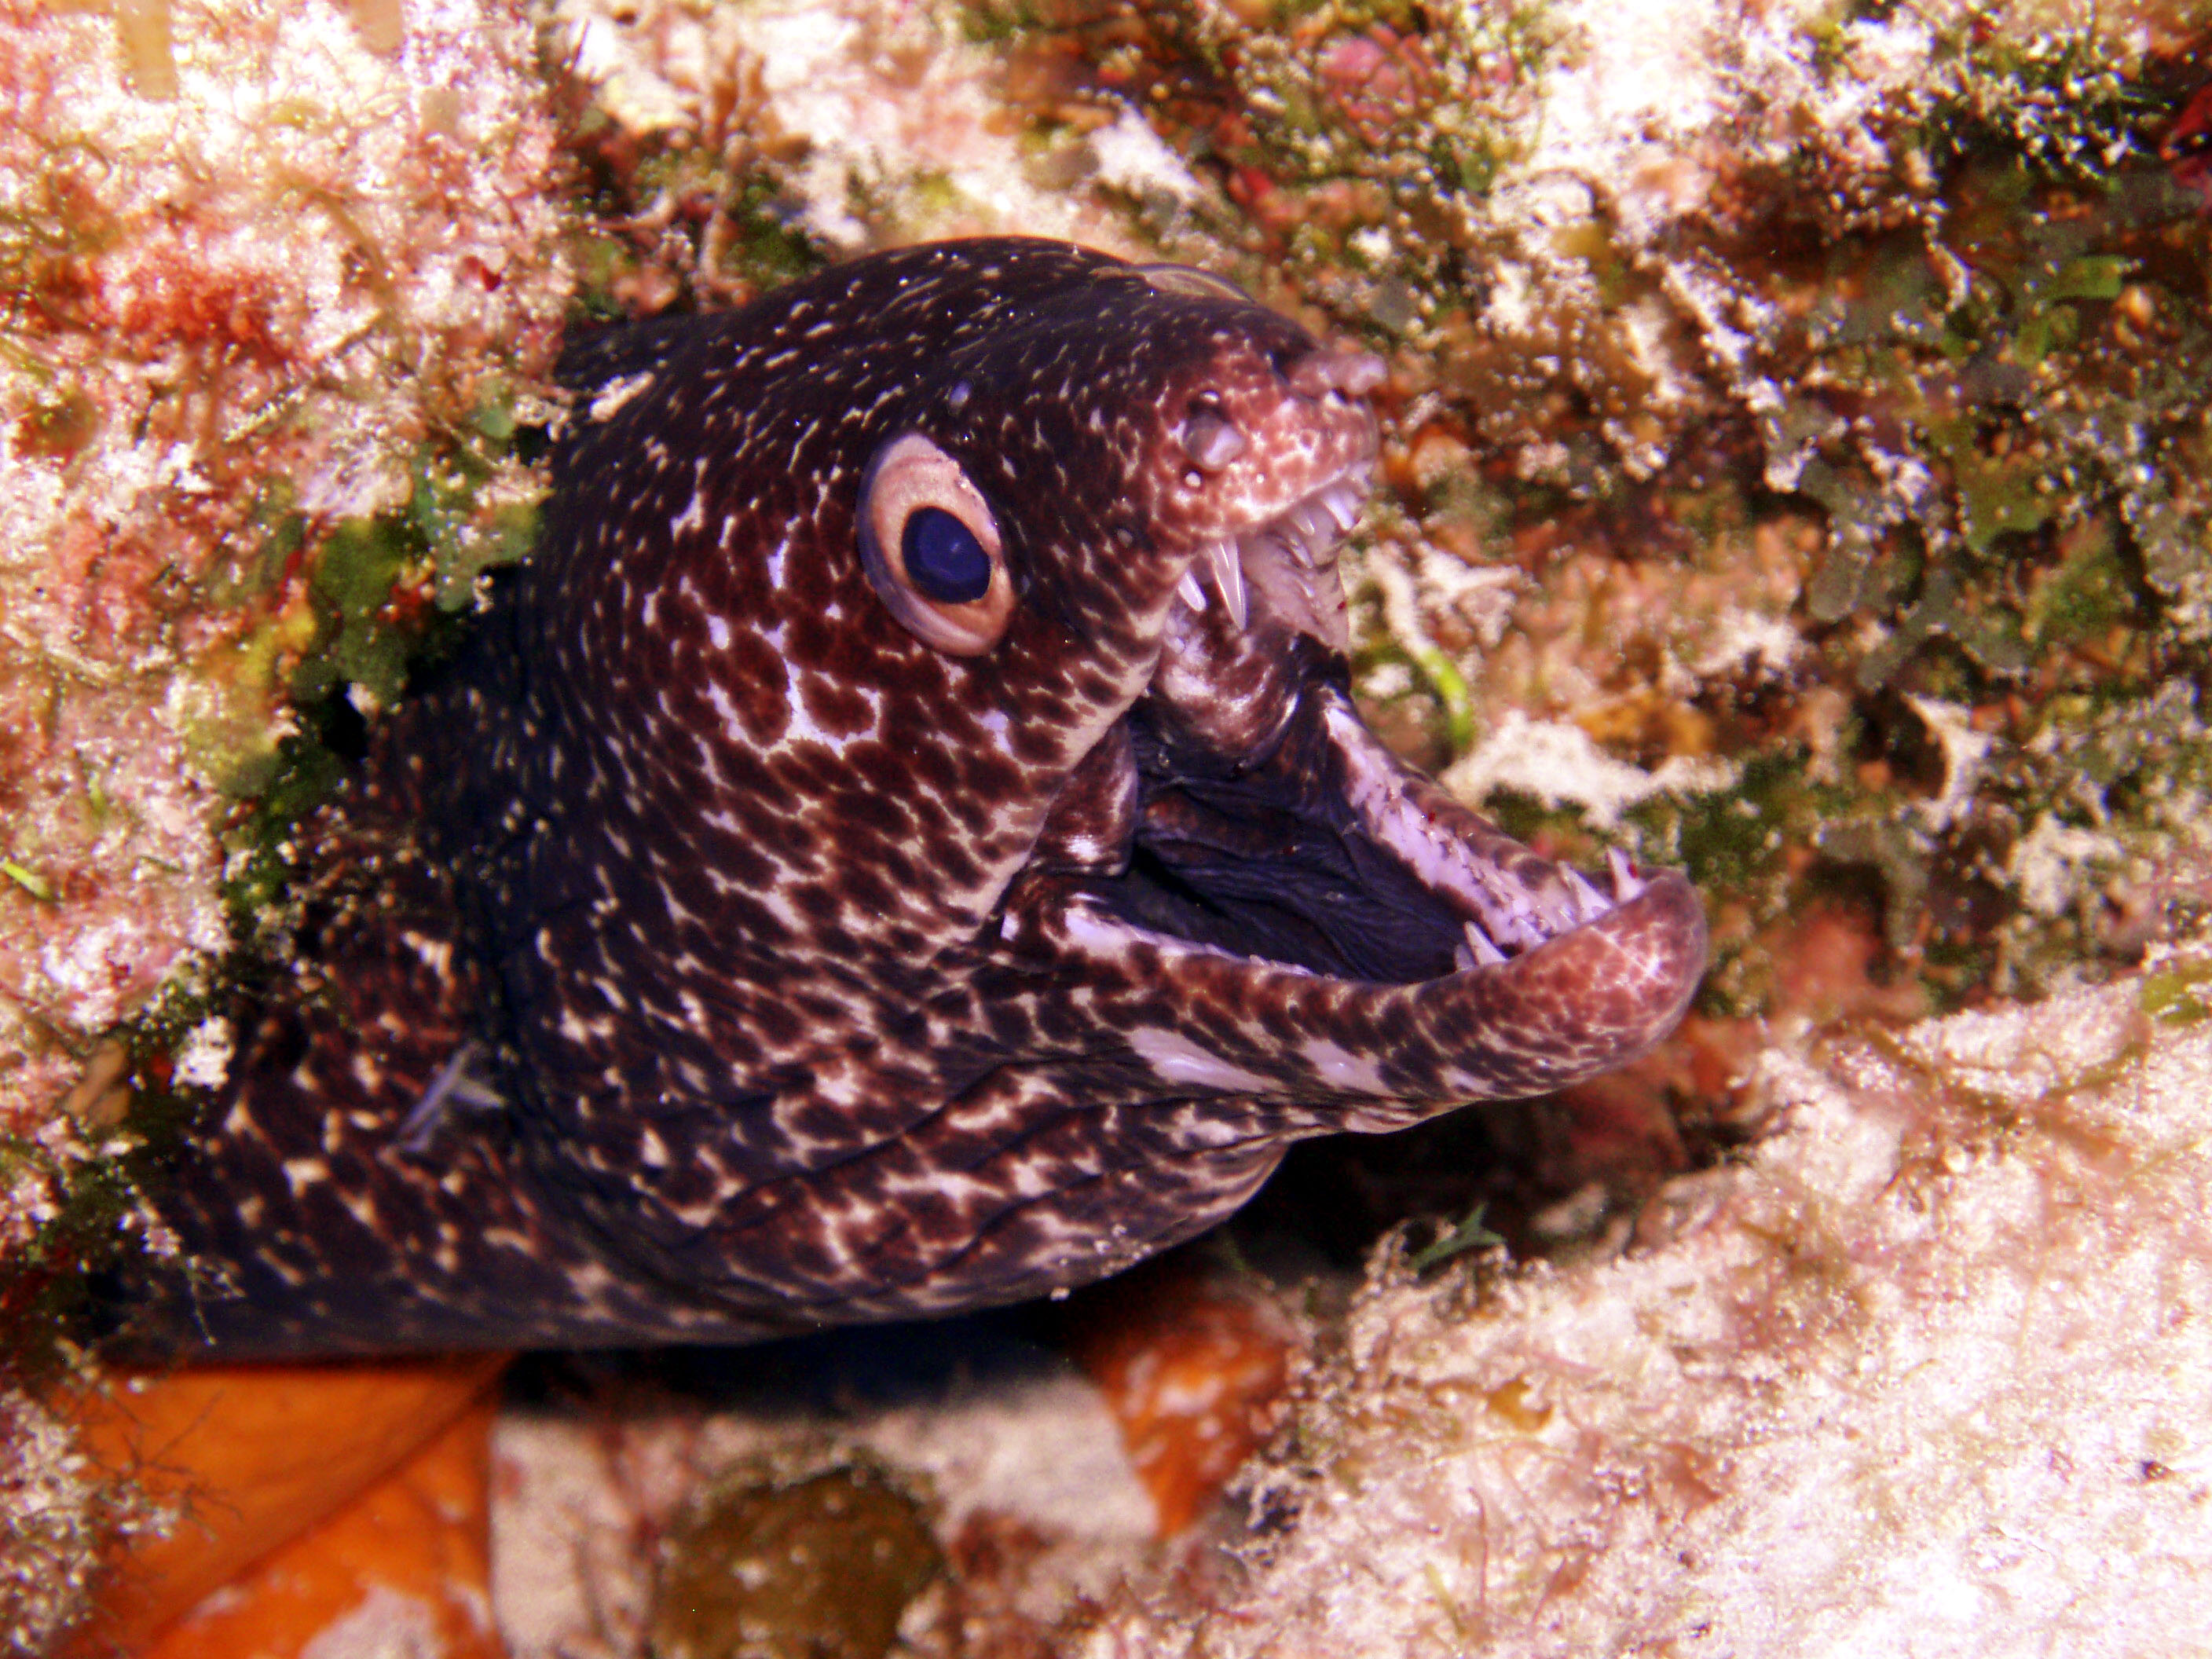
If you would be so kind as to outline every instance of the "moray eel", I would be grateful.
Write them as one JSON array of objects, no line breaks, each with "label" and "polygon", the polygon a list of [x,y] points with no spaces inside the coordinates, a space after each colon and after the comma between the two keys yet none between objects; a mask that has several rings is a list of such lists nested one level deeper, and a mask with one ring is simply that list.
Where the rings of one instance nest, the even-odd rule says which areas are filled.
[{"label": "moray eel", "polygon": [[562,371],[576,394],[540,541],[443,680],[378,726],[362,772],[319,820],[294,956],[244,1010],[232,1079],[155,1204],[172,1264],[140,1291],[131,1342],[246,1357],[487,1346],[720,1342],[1011,1302],[1099,1278],[1212,1225],[1243,1203],[1298,1138],[1402,1127],[1462,1103],[1548,1091],[1642,1054],[1676,1024],[1706,959],[1701,908],[1679,873],[1568,869],[1534,854],[1385,752],[1353,712],[1338,556],[1376,453],[1375,359],[1327,348],[1219,279],[1035,240],[924,246],[854,261],[729,313],[632,325],[571,343]]}]

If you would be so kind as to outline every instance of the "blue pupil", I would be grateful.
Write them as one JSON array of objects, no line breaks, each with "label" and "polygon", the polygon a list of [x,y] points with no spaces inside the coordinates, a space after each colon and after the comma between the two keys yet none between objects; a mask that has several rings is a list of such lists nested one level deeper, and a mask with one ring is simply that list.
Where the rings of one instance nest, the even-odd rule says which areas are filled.
[{"label": "blue pupil", "polygon": [[933,507],[921,507],[908,516],[902,533],[902,555],[906,570],[915,588],[927,598],[939,604],[966,604],[982,598],[990,586],[991,559],[975,535],[953,514]]}]

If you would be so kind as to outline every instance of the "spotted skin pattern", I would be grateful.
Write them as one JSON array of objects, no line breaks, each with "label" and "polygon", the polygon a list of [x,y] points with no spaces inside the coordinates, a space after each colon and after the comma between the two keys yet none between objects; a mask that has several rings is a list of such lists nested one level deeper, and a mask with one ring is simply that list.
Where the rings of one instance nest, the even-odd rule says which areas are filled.
[{"label": "spotted skin pattern", "polygon": [[[1704,921],[1681,878],[1626,869],[1586,880],[1540,860],[1380,750],[1350,709],[1335,549],[1374,453],[1370,361],[1332,350],[1214,280],[1040,240],[925,246],[854,262],[732,313],[635,325],[572,344],[563,370],[578,391],[541,542],[445,679],[378,726],[362,773],[302,838],[316,848],[293,969],[252,999],[229,1086],[157,1206],[183,1252],[138,1297],[128,1339],[144,1347],[250,1357],[487,1346],[726,1341],[1011,1301],[1100,1277],[1209,1226],[1243,1202],[1297,1138],[1401,1127],[1471,1099],[1534,1094],[1630,1060],[1671,1030],[1704,968]],[[935,648],[892,612],[858,546],[870,461],[904,434],[951,459],[993,519],[1013,599],[1001,636],[970,655]]]}]

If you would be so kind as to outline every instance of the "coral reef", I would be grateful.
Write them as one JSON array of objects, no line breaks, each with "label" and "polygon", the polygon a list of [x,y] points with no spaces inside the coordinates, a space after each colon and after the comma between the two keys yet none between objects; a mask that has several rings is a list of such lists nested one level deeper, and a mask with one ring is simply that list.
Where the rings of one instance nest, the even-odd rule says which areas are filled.
[{"label": "coral reef", "polygon": [[[2156,954],[2205,905],[2212,633],[2210,16],[2176,3],[1722,7],[1705,0],[1418,6],[1398,0],[746,3],[260,0],[82,10],[1,3],[0,494],[12,532],[0,563],[0,1318],[39,1332],[130,1213],[113,1126],[124,1091],[212,1083],[227,1053],[212,966],[240,925],[281,940],[284,820],[329,775],[317,710],[401,696],[409,653],[527,540],[534,481],[516,454],[565,306],[605,316],[731,301],[846,252],[934,234],[1024,229],[1203,264],[1389,358],[1382,487],[1355,562],[1358,690],[1379,730],[1547,849],[1686,863],[1710,898],[1721,960],[1689,1041],[1613,1091],[1540,1109],[1561,1130],[1498,1230],[1549,1264],[1504,1268],[1473,1220],[1419,1272],[1386,1254],[1251,1490],[1273,1537],[1241,1589],[1230,1563],[1102,1613],[1093,1652],[1468,1650],[1525,1654],[1723,1631],[1746,1653],[1858,1644],[1947,1652],[2038,1631],[2085,1651],[2203,1643],[2158,1577],[2203,1571],[2192,1316],[2202,1310],[2200,958]],[[19,1392],[0,1397],[14,1472],[0,1591],[9,1639],[33,1651],[75,1614],[99,1535],[143,1511],[84,1479],[62,1426]],[[1101,1594],[1145,1530],[1118,1507],[1095,1556],[985,1526],[946,1549],[970,1597],[1012,1556]],[[501,1610],[522,1650],[581,1606],[592,1542],[556,1586],[510,1547]],[[1478,1189],[1427,1169],[1370,1207],[1459,1221]],[[634,1634],[650,1564],[626,1553],[598,1580]],[[605,1455],[517,1417],[505,1443],[584,1462]],[[1037,1415],[1048,1445],[1108,1432],[1063,1400]],[[2056,988],[2050,1007],[1879,1031]],[[1042,1652],[1066,1595],[1006,1617]],[[1818,1490],[1838,1519],[1814,1540],[1790,1504]],[[750,1449],[750,1430],[689,1425],[684,1443]],[[927,1470],[932,1431],[916,1426],[897,1456]],[[677,1509],[652,1452],[653,1516]]]},{"label": "coral reef", "polygon": [[[524,549],[533,483],[508,441],[556,337],[568,288],[553,122],[524,15],[501,4],[186,3],[154,7],[0,7],[0,1387],[23,1386],[62,1361],[50,1324],[87,1267],[130,1243],[127,1178],[114,1126],[131,1085],[204,1086],[221,1078],[229,1035],[209,1013],[216,963],[233,940],[228,899],[261,890],[273,837],[240,804],[280,774],[294,706],[347,684],[364,708],[398,692],[410,616],[466,606],[478,571]],[[34,1601],[9,1595],[3,1640],[33,1652],[75,1611],[100,1527],[72,1529],[66,1547],[24,1519],[46,1485],[75,1491],[85,1472],[27,1395],[7,1392],[5,1442],[21,1469],[0,1520],[7,1571],[37,1581]],[[112,1492],[76,1504],[88,1516],[131,1505]]]},{"label": "coral reef", "polygon": [[2142,975],[2003,1013],[1975,1013],[1761,1056],[1757,1089],[1778,1127],[1740,1162],[1670,1185],[1659,1202],[1551,1263],[1449,1267],[1422,1279],[1394,1246],[1351,1311],[1336,1352],[1303,1382],[1291,1431],[1246,1484],[1267,1529],[1251,1551],[1252,1578],[1204,1611],[1122,1611],[1087,1638],[1080,1653],[1554,1655],[1660,1650],[1679,1642],[1739,1654],[2199,1651],[2212,1642],[2212,1604],[2194,1589],[2212,1569],[2203,1379],[2212,1373],[2212,1030],[2202,996],[2212,957],[2202,945]]},{"label": "coral reef", "polygon": [[0,1632],[12,1653],[44,1654],[82,1614],[98,1574],[101,1553],[117,1541],[155,1532],[170,1519],[126,1485],[97,1479],[80,1446],[71,1423],[26,1392],[11,1389],[0,1395],[0,1512],[7,1530],[0,1544]]},{"label": "coral reef", "polygon": [[[744,1562],[720,1603],[752,1629],[755,1653],[873,1653],[895,1625],[898,1655],[1000,1654],[1039,1659],[1059,1619],[1146,1562],[1156,1516],[1099,1395],[1062,1361],[976,1321],[899,1333],[854,1333],[809,1346],[702,1357],[656,1378],[574,1361],[552,1367],[502,1419],[495,1439],[492,1585],[499,1625],[514,1659],[621,1659],[646,1651],[713,1652],[731,1630],[689,1617],[698,1595],[669,1597],[669,1589],[717,1576],[702,1547]],[[809,1557],[781,1559],[810,1537],[876,1562],[823,1587]],[[762,1584],[781,1581],[791,1593],[775,1606],[757,1599]]]},{"label": "coral reef", "polygon": [[879,1659],[890,1650],[916,1601],[944,1571],[943,1558],[927,1523],[925,1505],[890,1473],[871,1463],[854,1462],[799,1477],[762,1466],[728,1473],[700,1492],[664,1539],[647,1643],[650,1652],[671,1659]]},{"label": "coral reef", "polygon": [[1106,200],[1078,186],[1089,175],[1157,175],[1196,192],[1181,163],[1139,122],[1124,125],[1120,146],[1042,130],[1017,100],[995,56],[960,34],[951,10],[867,0],[835,7],[786,0],[701,8],[669,0],[559,0],[550,9],[553,34],[575,78],[575,144],[589,190],[577,259],[586,303],[611,315],[650,314],[675,305],[729,305],[838,256],[916,240],[993,232],[1056,235],[1121,252],[1141,246]]},{"label": "coral reef", "polygon": [[0,805],[6,810],[0,922],[0,1121],[18,1125],[66,1091],[99,1036],[138,1010],[185,963],[226,948],[221,822],[227,798],[267,783],[289,698],[347,680],[367,702],[397,692],[401,665],[379,631],[408,608],[465,601],[476,570],[514,553],[530,485],[498,443],[552,344],[565,296],[550,126],[521,18],[468,3],[390,9],[272,3],[114,14],[18,6],[0,20],[0,78],[11,95],[0,208],[0,282],[9,325],[0,362],[0,494],[11,526],[0,636]]},{"label": "coral reef", "polygon": [[1364,594],[1363,689],[1381,723],[1521,829],[1686,861],[1718,902],[1723,963],[1708,1003],[1753,1012],[1772,988],[1774,928],[1826,892],[1854,891],[1877,914],[1890,964],[1946,1006],[2063,981],[2078,964],[2134,960],[2172,900],[2200,901],[2208,505],[2201,489],[2212,349],[2201,318],[2209,257],[2186,98],[2203,76],[2201,15],[1935,6],[1843,16],[1825,7],[1769,8],[1748,21],[1693,2],[1430,9],[1380,3],[1279,10],[1188,0],[1132,16],[1079,0],[982,9],[1064,97],[1142,107],[1212,190],[1138,192],[1132,204],[1164,245],[1227,268],[1388,353],[1396,422]]},{"label": "coral reef", "polygon": [[[79,1645],[135,1653],[215,1593],[229,1590],[255,1562],[360,1498],[407,1506],[408,1466],[455,1420],[487,1401],[504,1363],[499,1355],[468,1355],[368,1364],[201,1366],[166,1375],[112,1375],[65,1400],[81,1471],[167,1522],[158,1536],[140,1535],[126,1556],[105,1561],[99,1616]],[[313,1551],[288,1563],[276,1601],[314,1585],[309,1601],[346,1603],[372,1583],[420,1589],[422,1555],[439,1556],[442,1545],[416,1551],[404,1539],[374,1554],[360,1553],[358,1522],[336,1522],[357,1545],[349,1559],[315,1561]],[[227,1596],[248,1625],[257,1616]]]},{"label": "coral reef", "polygon": [[[225,1450],[236,1465],[269,1458],[270,1448],[331,1449],[332,1420],[360,1424],[359,1409],[391,1414],[384,1436],[436,1431],[422,1446],[386,1445],[396,1466],[379,1479],[333,1467],[330,1455],[316,1456],[311,1479],[280,1468],[218,1470],[199,1456],[185,1499],[195,1510],[171,1542],[169,1577],[119,1607],[114,1595],[103,1599],[104,1621],[83,1646],[112,1646],[143,1659],[225,1659],[296,1651],[311,1634],[319,1656],[401,1652],[455,1659],[505,1659],[489,1612],[486,1508],[489,1431],[496,1407],[495,1364],[447,1365],[441,1378],[420,1374],[398,1389],[374,1387],[380,1378],[229,1373],[214,1389],[198,1388],[200,1415],[181,1432],[195,1453]],[[293,1529],[349,1474],[360,1489],[327,1518]],[[273,1492],[295,1510],[280,1532],[265,1506]],[[262,1513],[223,1512],[206,1502],[210,1493]],[[414,1411],[389,1413],[392,1397],[410,1394]],[[178,1474],[173,1456],[162,1457],[164,1474]],[[188,1389],[206,1380],[198,1372],[183,1379]]]},{"label": "coral reef", "polygon": [[1133,1466],[1153,1499],[1162,1535],[1178,1534],[1211,1514],[1226,1482],[1277,1426],[1289,1371],[1303,1345],[1303,1334],[1265,1283],[1249,1273],[1231,1273],[1187,1253],[1141,1267],[1083,1296],[1066,1322],[1067,1351],[1099,1388],[1118,1425]]}]

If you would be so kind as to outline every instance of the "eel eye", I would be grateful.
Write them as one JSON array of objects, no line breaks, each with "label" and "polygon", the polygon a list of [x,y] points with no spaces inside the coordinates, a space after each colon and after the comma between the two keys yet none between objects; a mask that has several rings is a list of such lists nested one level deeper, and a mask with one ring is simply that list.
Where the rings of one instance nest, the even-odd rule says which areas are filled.
[{"label": "eel eye", "polygon": [[902,535],[902,554],[907,574],[913,586],[927,599],[940,604],[968,604],[983,598],[988,587],[993,569],[991,558],[975,535],[955,515],[934,506],[923,506],[908,516]]},{"label": "eel eye", "polygon": [[895,437],[876,453],[862,482],[858,535],[865,568],[878,593],[899,622],[927,645],[951,655],[979,656],[997,644],[1011,620],[1014,595],[996,522],[987,503],[953,458],[918,433]]}]

